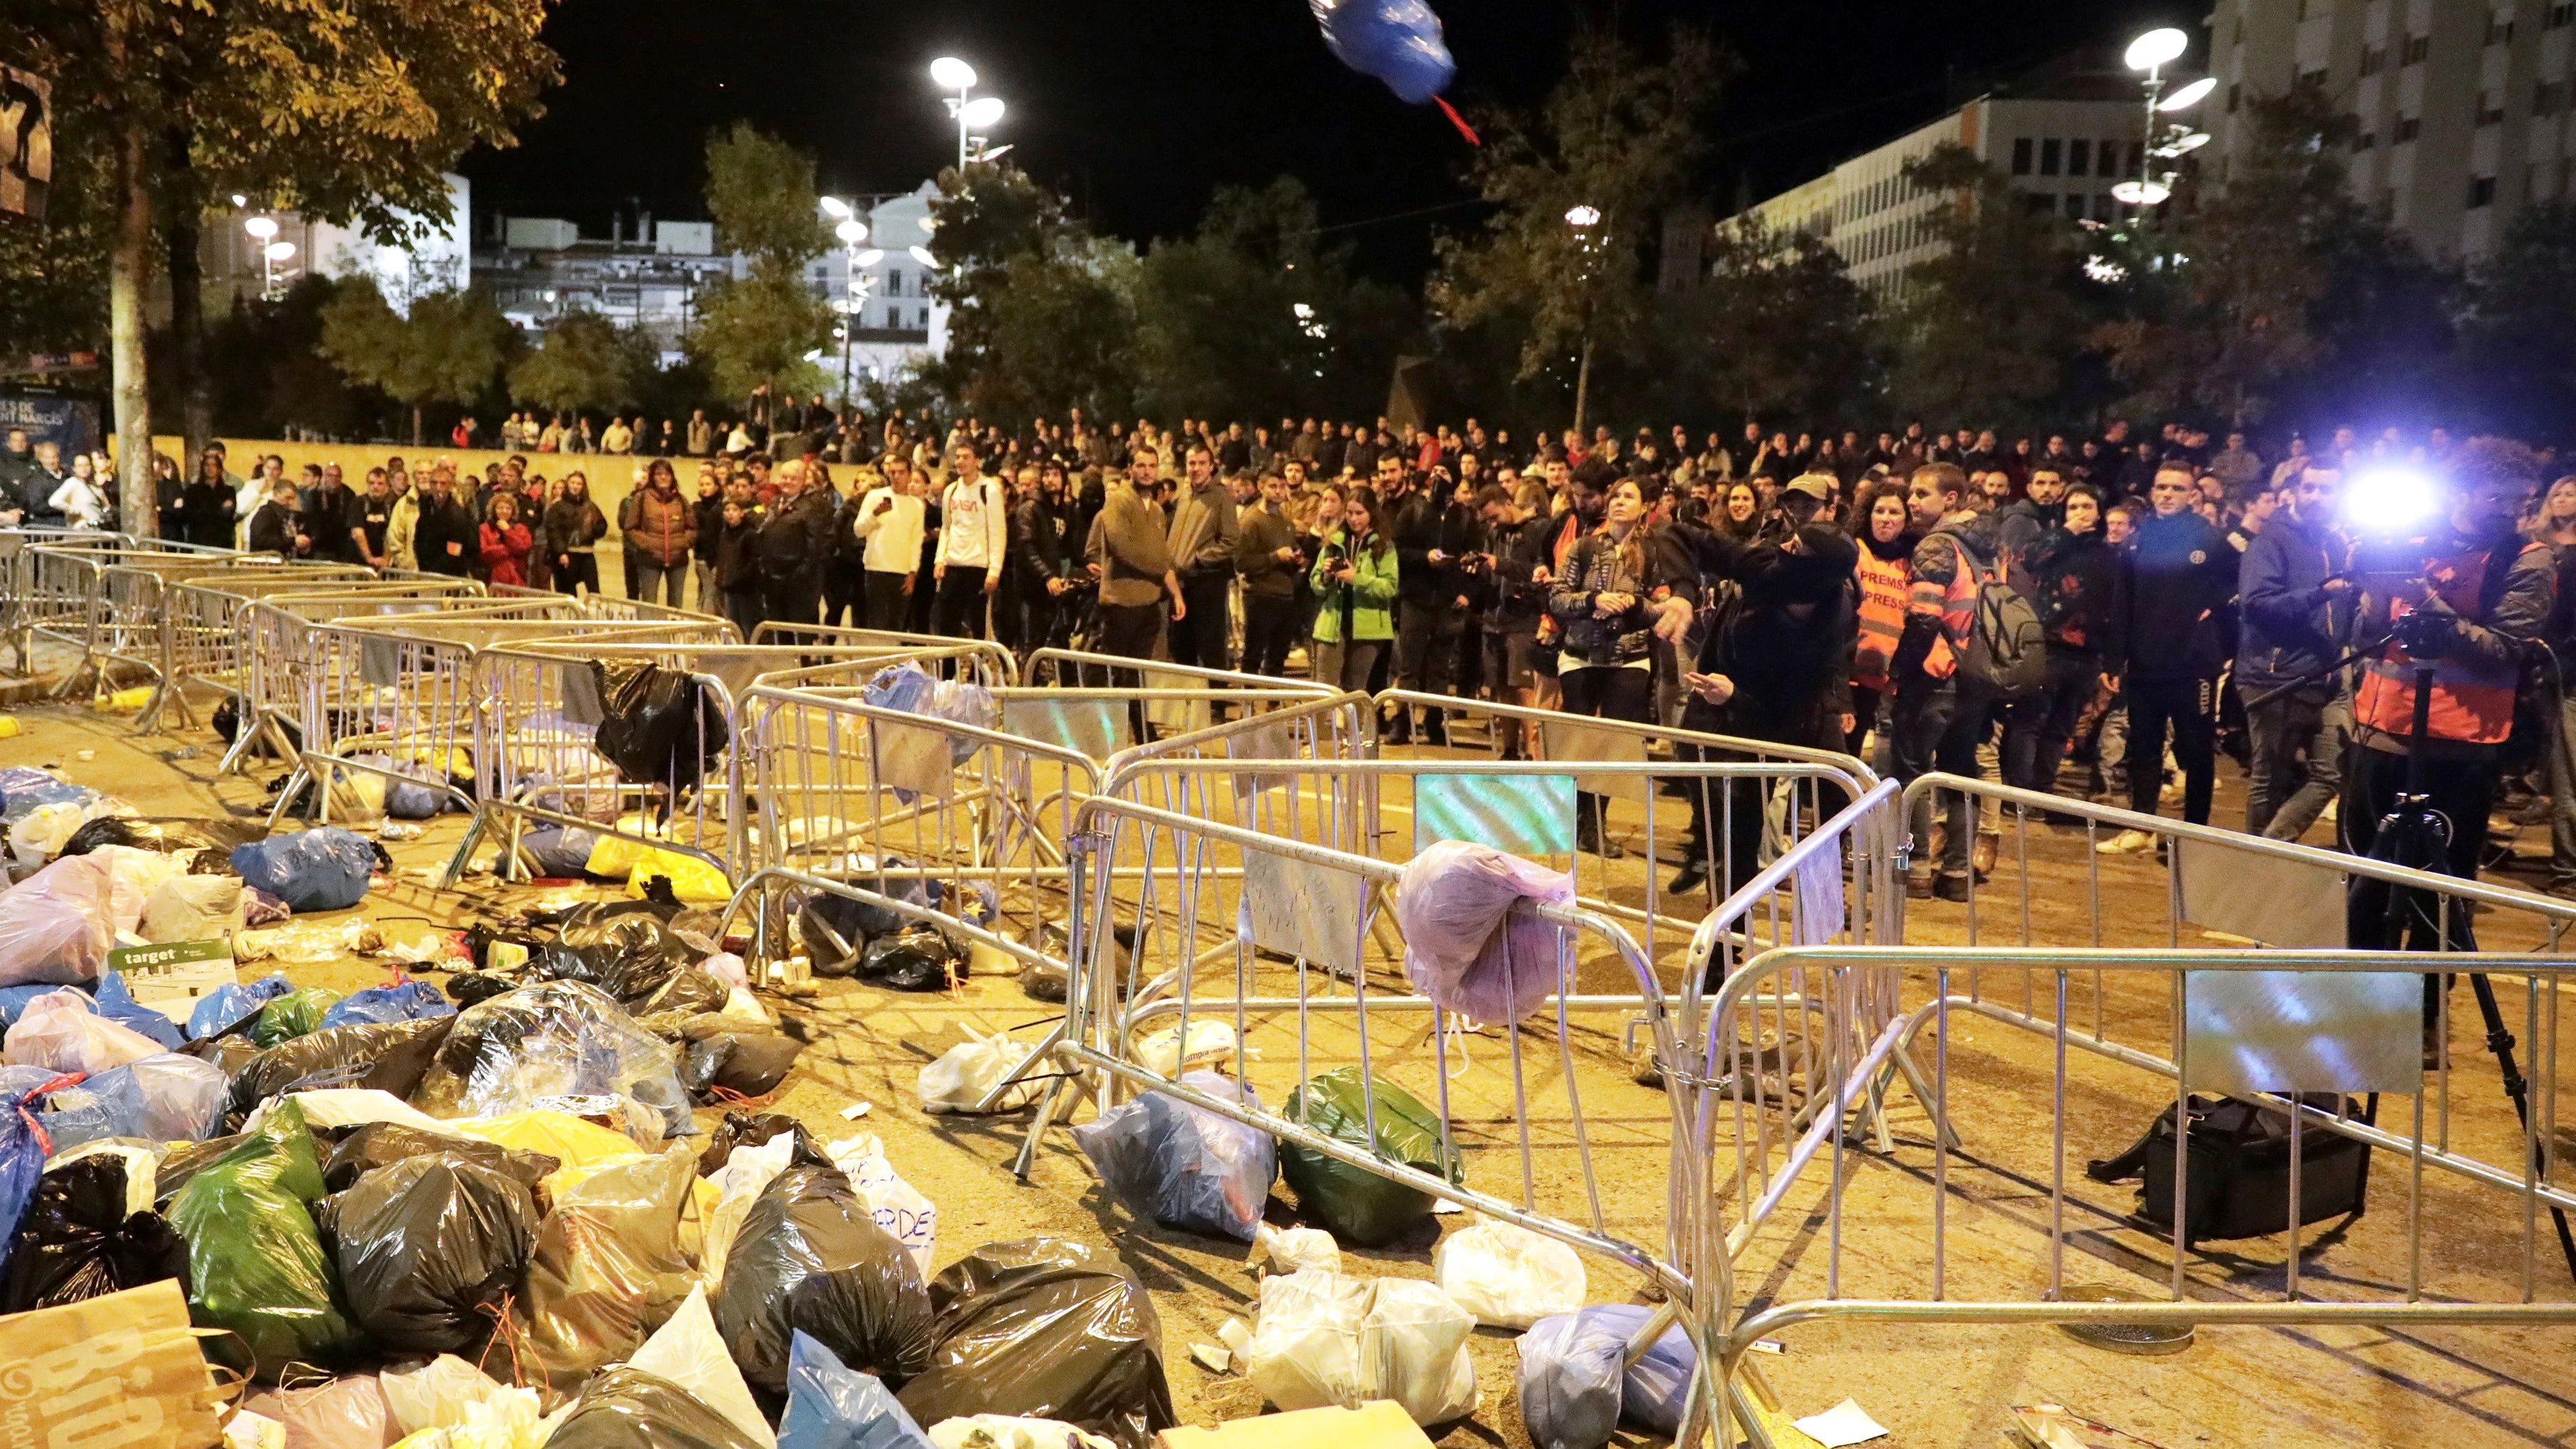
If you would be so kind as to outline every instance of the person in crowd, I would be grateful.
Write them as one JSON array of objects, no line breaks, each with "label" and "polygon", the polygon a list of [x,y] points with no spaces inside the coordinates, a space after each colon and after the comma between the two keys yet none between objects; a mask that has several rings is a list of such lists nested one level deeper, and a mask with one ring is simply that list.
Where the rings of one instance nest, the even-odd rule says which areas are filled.
[{"label": "person in crowd", "polygon": [[2335,667],[2352,640],[2351,627],[2358,593],[2350,571],[2350,542],[2337,524],[2341,473],[2312,458],[2281,492],[2287,496],[2246,544],[2238,570],[2241,614],[2234,683],[2245,702],[2250,751],[2246,830],[2275,839],[2299,840],[2341,790],[2341,758],[2350,734],[2351,700],[2346,670]]},{"label": "person in crowd", "polygon": [[692,547],[693,591],[691,609],[727,618],[721,587],[715,579],[716,545],[722,530],[723,488],[714,465],[700,463],[698,471],[693,514],[697,535]]},{"label": "person in crowd", "polygon": [[413,531],[412,546],[420,570],[455,577],[466,577],[475,566],[479,529],[468,508],[454,497],[455,471],[453,464],[443,457],[432,468],[422,494]]},{"label": "person in crowd", "polygon": [[1016,593],[1022,612],[1019,642],[1026,651],[1064,646],[1070,635],[1077,599],[1069,596],[1085,579],[1067,493],[1065,466],[1060,458],[1051,457],[1041,464],[1024,468],[1011,519],[1010,563],[1016,573]]},{"label": "person in crowd", "polygon": [[[1854,578],[1855,641],[1851,673],[1854,725],[1839,748],[1857,757],[1873,731],[1885,742],[1885,711],[1892,703],[1891,666],[1905,628],[1910,592],[1910,565],[1921,535],[1914,527],[1905,489],[1882,482],[1863,489],[1851,513],[1857,543]],[[1720,530],[1740,542],[1746,537],[1728,528]]]},{"label": "person in crowd", "polygon": [[1716,526],[1736,541],[1750,543],[1759,527],[1761,503],[1750,479],[1727,486]]},{"label": "person in crowd", "polygon": [[[2222,614],[2235,592],[2238,561],[2223,532],[2193,510],[2197,482],[2189,464],[2178,461],[2155,470],[2149,494],[2153,515],[2141,521],[2129,554],[2128,614],[2118,627],[2125,654],[2116,670],[2127,711],[2127,784],[2133,812],[2155,815],[2163,781],[2162,763],[2168,730],[2184,782],[2183,819],[2192,825],[2208,822],[2214,781],[2217,681],[2226,659]],[[2125,830],[2095,846],[2103,854],[2139,853],[2156,847],[2155,837],[2141,830]]]},{"label": "person in crowd", "polygon": [[880,484],[866,491],[854,511],[852,534],[862,541],[862,625],[872,629],[899,633],[909,627],[910,605],[923,549],[924,506],[908,458],[892,449],[879,458]]},{"label": "person in crowd", "polygon": [[251,545],[253,551],[276,554],[285,558],[305,558],[311,555],[312,539],[304,524],[297,492],[291,483],[280,478],[273,484],[268,501],[255,511],[249,525]]},{"label": "person in crowd", "polygon": [[208,446],[200,455],[197,471],[182,490],[181,501],[184,540],[192,544],[209,547],[233,547],[236,541],[238,479],[231,478],[224,470],[225,453],[220,446]]},{"label": "person in crowd", "polygon": [[[1912,526],[1923,536],[1909,563],[1908,604],[1904,628],[1889,670],[1895,693],[1890,714],[1890,758],[1897,778],[1908,783],[1933,770],[1972,779],[1981,775],[1977,752],[1995,703],[1992,688],[1982,680],[1962,675],[1957,664],[1972,631],[1981,579],[1998,576],[2004,564],[2000,520],[1971,506],[1965,475],[1954,464],[1936,463],[1913,469],[1907,487]],[[1909,892],[1962,902],[1969,896],[1973,866],[1969,803],[1964,796],[1950,792],[1938,855],[1931,851],[1932,827],[1928,797],[1910,825],[1916,844]]]},{"label": "person in crowd", "polygon": [[[1160,454],[1151,444],[1132,444],[1128,470],[1106,480],[1103,504],[1086,538],[1087,569],[1098,585],[1099,631],[1093,652],[1137,659],[1151,659],[1163,619],[1158,604],[1167,595],[1173,622],[1184,622],[1190,610],[1168,543],[1166,521],[1146,498],[1160,468]],[[1142,678],[1132,670],[1112,675],[1113,687],[1136,688]],[[1135,739],[1146,738],[1140,701],[1129,712]]]},{"label": "person in crowd", "polygon": [[[709,531],[713,544],[712,577],[716,598],[721,600],[721,615],[731,621],[744,639],[751,640],[763,619],[764,599],[758,556],[758,526],[745,497],[719,499],[716,529]],[[700,611],[705,611],[709,600],[702,584]]]},{"label": "person in crowd", "polygon": [[1234,501],[1218,475],[1214,451],[1204,442],[1191,443],[1183,456],[1188,485],[1174,499],[1165,540],[1187,604],[1187,620],[1176,617],[1166,640],[1173,663],[1223,671],[1232,667],[1228,636],[1228,595],[1235,573],[1241,526]]},{"label": "person in crowd", "polygon": [[306,472],[312,485],[301,500],[306,522],[314,541],[313,557],[340,562],[358,563],[364,555],[357,538],[360,527],[360,498],[346,487],[342,466],[334,460],[315,469],[309,464]]},{"label": "person in crowd", "polygon": [[599,452],[609,455],[628,455],[636,451],[634,433],[623,417],[612,415],[599,437]]},{"label": "person in crowd", "polygon": [[2035,470],[2029,503],[2038,502],[2043,477],[2051,482],[2047,506],[2058,518],[2027,551],[2021,570],[2030,581],[2029,598],[2043,630],[2046,647],[2046,680],[2039,693],[2007,705],[2001,759],[2004,783],[2023,789],[2051,793],[2079,720],[2107,677],[2118,675],[2124,651],[2118,629],[2129,616],[2127,559],[2104,536],[2101,492],[2088,484],[2063,487],[2049,470]]},{"label": "person in crowd", "polygon": [[516,495],[505,493],[494,496],[489,517],[478,527],[476,576],[494,587],[526,587],[526,563],[535,546],[532,530],[519,518],[520,500]]},{"label": "person in crowd", "polygon": [[[1634,480],[1620,478],[1606,488],[1601,524],[1584,535],[1553,579],[1549,610],[1561,634],[1559,681],[1566,713],[1645,724],[1652,715],[1651,639],[1662,610],[1671,599],[1674,580],[1664,572],[1664,552],[1648,546],[1643,494]],[[1588,793],[1578,798],[1577,848],[1610,857],[1619,854],[1605,829],[1606,799]]]},{"label": "person in crowd", "polygon": [[789,459],[774,470],[780,492],[761,520],[757,537],[756,562],[762,574],[768,619],[808,627],[819,621],[823,574],[833,549],[832,524],[836,502],[829,487],[816,484],[803,460]]},{"label": "person in crowd", "polygon": [[[1391,506],[1387,525],[1394,537],[1400,569],[1395,671],[1406,692],[1436,696],[1454,694],[1461,645],[1471,620],[1477,581],[1472,572],[1483,552],[1482,528],[1472,505],[1472,493],[1464,501],[1448,466],[1436,464],[1423,476],[1423,488]],[[1427,706],[1422,724],[1422,742],[1436,748],[1448,744],[1444,710]],[[1384,742],[1402,746],[1413,739],[1412,708],[1400,705]],[[1380,458],[1380,471],[1405,471],[1401,459]]]},{"label": "person in crowd", "polygon": [[[2553,606],[2540,642],[2545,652],[2537,669],[2543,686],[2538,699],[2544,718],[2544,757],[2539,777],[2546,790],[2551,849],[2547,889],[2561,897],[2576,897],[2576,679],[2567,678],[2571,666],[2576,666],[2576,475],[2558,477],[2550,484],[2528,536],[2550,549],[2555,572]],[[2451,453],[2445,438],[2444,461]]]},{"label": "person in crowd", "polygon": [[[1500,702],[1530,709],[1537,704],[1537,631],[1548,604],[1549,542],[1556,524],[1513,489],[1498,483],[1485,486],[1476,497],[1485,533],[1480,571],[1493,582],[1482,622],[1485,681]],[[1530,721],[1503,715],[1497,719],[1500,756],[1507,761],[1538,757],[1538,731]]]},{"label": "person in crowd", "polygon": [[365,478],[365,491],[357,499],[350,515],[351,541],[358,554],[358,561],[380,572],[393,566],[389,546],[389,532],[396,503],[387,471],[381,467],[369,468]]},{"label": "person in crowd", "polygon": [[979,639],[989,636],[987,621],[1003,578],[1008,535],[1009,492],[1001,480],[983,474],[978,447],[971,441],[959,441],[949,450],[950,476],[939,497],[942,528],[932,573],[936,593],[933,631],[948,638]]},{"label": "person in crowd", "polygon": [[[53,501],[72,481],[72,473],[64,466],[60,445],[48,439],[34,446],[34,466],[24,477],[19,502],[25,523],[30,527],[62,528],[67,526],[67,517],[60,505]],[[282,464],[272,478],[282,477]]]},{"label": "person in crowd", "polygon": [[551,585],[556,592],[568,595],[599,592],[596,546],[607,533],[607,520],[589,494],[586,474],[577,468],[563,475],[561,496],[546,506],[542,522],[543,550],[551,565]]},{"label": "person in crowd", "polygon": [[1298,547],[1295,528],[1286,511],[1291,486],[1285,474],[1266,474],[1260,479],[1257,504],[1239,514],[1236,568],[1242,583],[1244,672],[1273,677],[1284,676],[1289,652],[1297,636],[1296,581],[1310,566]]},{"label": "person in crowd", "polygon": [[656,458],[649,464],[645,484],[632,504],[633,523],[624,531],[624,550],[635,559],[638,588],[631,597],[676,608],[683,606],[687,574],[695,541],[696,513],[694,502],[681,497],[670,461]]},{"label": "person in crowd", "polygon": [[1310,573],[1320,603],[1314,626],[1313,677],[1319,682],[1345,690],[1364,691],[1379,655],[1395,641],[1394,612],[1400,584],[1400,559],[1393,541],[1378,524],[1380,501],[1366,490],[1353,490],[1341,500],[1339,522],[1325,539]]}]

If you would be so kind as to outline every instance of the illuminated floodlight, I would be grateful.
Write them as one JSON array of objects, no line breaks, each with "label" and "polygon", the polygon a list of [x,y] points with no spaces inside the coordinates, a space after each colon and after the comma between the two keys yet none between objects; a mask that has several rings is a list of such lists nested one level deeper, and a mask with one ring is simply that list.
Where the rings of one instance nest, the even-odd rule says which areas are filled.
[{"label": "illuminated floodlight", "polygon": [[280,229],[279,224],[272,218],[264,216],[257,216],[244,221],[244,229],[249,235],[264,242],[275,237]]},{"label": "illuminated floodlight", "polygon": [[853,214],[849,203],[840,198],[832,196],[821,196],[819,200],[820,209],[828,216],[835,218],[847,218]]},{"label": "illuminated floodlight", "polygon": [[854,260],[855,264],[862,268],[872,267],[883,260],[885,253],[881,250],[871,248],[858,253]]},{"label": "illuminated floodlight", "polygon": [[2114,186],[2111,193],[2117,201],[2131,205],[2157,205],[2169,198],[2170,189],[2159,182],[2124,181]]},{"label": "illuminated floodlight", "polygon": [[273,241],[264,248],[264,255],[269,261],[281,263],[290,260],[295,256],[297,249],[295,243],[284,241]]},{"label": "illuminated floodlight", "polygon": [[945,90],[963,91],[972,88],[977,82],[977,73],[969,63],[955,57],[940,57],[931,62],[930,73],[935,83]]},{"label": "illuminated floodlight", "polygon": [[908,253],[915,261],[928,268],[936,270],[938,266],[935,256],[927,248],[920,246],[912,246]]},{"label": "illuminated floodlight", "polygon": [[2415,468],[2386,466],[2363,470],[2344,484],[2340,503],[2347,523],[2357,531],[2383,537],[2402,536],[2431,518],[2438,508],[2439,491],[2430,476]]},{"label": "illuminated floodlight", "polygon": [[2147,32],[2133,40],[2126,51],[2125,63],[2131,70],[2152,71],[2180,57],[2188,47],[2188,36],[2178,28],[2167,27]]},{"label": "illuminated floodlight", "polygon": [[977,130],[985,130],[999,123],[1004,114],[1005,104],[1000,98],[988,95],[975,98],[964,106],[959,116],[967,127]]},{"label": "illuminated floodlight", "polygon": [[844,244],[853,245],[865,240],[868,235],[868,229],[865,223],[852,217],[841,221],[835,229],[835,234]]},{"label": "illuminated floodlight", "polygon": [[2203,77],[2178,89],[2158,102],[2156,109],[2162,112],[2173,112],[2186,109],[2207,98],[2214,90],[2217,84],[2216,77]]},{"label": "illuminated floodlight", "polygon": [[1588,205],[1579,205],[1569,209],[1564,215],[1570,225],[1580,228],[1587,228],[1599,223],[1601,213],[1595,208]]}]

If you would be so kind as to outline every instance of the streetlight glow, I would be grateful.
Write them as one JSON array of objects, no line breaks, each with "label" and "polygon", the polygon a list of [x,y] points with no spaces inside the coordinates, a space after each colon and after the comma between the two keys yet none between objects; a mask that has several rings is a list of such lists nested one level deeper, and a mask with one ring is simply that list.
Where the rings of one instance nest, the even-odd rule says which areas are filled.
[{"label": "streetlight glow", "polygon": [[1565,212],[1565,218],[1569,224],[1579,228],[1586,228],[1598,224],[1601,214],[1597,209],[1588,205],[1578,205]]},{"label": "streetlight glow", "polygon": [[979,130],[987,129],[999,123],[1005,111],[1005,104],[1000,98],[992,96],[981,96],[967,103],[961,111],[961,119],[968,127]]},{"label": "streetlight glow", "polygon": [[280,230],[279,225],[274,219],[264,216],[256,216],[245,221],[243,225],[246,232],[253,237],[265,242],[275,237]]},{"label": "streetlight glow", "polygon": [[2173,112],[2186,109],[2207,98],[2216,89],[2217,81],[2216,77],[2204,77],[2182,87],[2158,103],[2157,110],[2164,112]]},{"label": "streetlight glow", "polygon": [[977,72],[970,64],[956,57],[939,57],[931,63],[930,74],[935,83],[945,90],[968,90],[977,84]]},{"label": "streetlight glow", "polygon": [[840,198],[827,195],[819,198],[819,206],[826,216],[838,219],[851,217],[852,213],[849,203]]},{"label": "streetlight glow", "polygon": [[885,253],[879,249],[872,248],[859,251],[851,260],[853,264],[862,269],[875,266],[883,260]]},{"label": "streetlight glow", "polygon": [[2188,47],[2188,36],[2178,28],[2166,27],[2146,32],[2131,42],[2125,54],[2125,63],[2130,69],[2144,71],[2155,70],[2180,57]]},{"label": "streetlight glow", "polygon": [[844,244],[855,245],[868,237],[867,225],[854,217],[850,217],[841,221],[835,229],[835,234]]},{"label": "streetlight glow", "polygon": [[264,248],[265,259],[275,262],[284,262],[292,259],[297,251],[295,243],[284,241],[273,241]]},{"label": "streetlight glow", "polygon": [[926,247],[916,245],[910,248],[908,253],[915,261],[928,268],[935,270],[939,267],[935,257]]},{"label": "streetlight glow", "polygon": [[2116,200],[2129,205],[2157,205],[2168,199],[2170,192],[2168,187],[2159,182],[2124,181],[2112,187],[2112,194]]}]

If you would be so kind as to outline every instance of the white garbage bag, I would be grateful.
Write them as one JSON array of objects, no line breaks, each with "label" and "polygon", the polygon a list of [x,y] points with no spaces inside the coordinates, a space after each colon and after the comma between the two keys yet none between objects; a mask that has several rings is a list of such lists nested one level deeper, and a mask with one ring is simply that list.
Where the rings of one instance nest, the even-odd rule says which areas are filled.
[{"label": "white garbage bag", "polygon": [[139,927],[145,940],[154,944],[216,940],[243,929],[244,883],[234,875],[182,875],[164,881],[145,901]]},{"label": "white garbage bag", "polygon": [[631,1368],[663,1378],[696,1398],[734,1425],[757,1449],[776,1449],[776,1438],[715,1326],[704,1287],[696,1288],[673,1317],[653,1333],[629,1361]]},{"label": "white garbage bag", "polygon": [[410,1435],[431,1429],[471,1429],[495,1436],[503,1444],[514,1446],[533,1434],[541,1416],[539,1395],[535,1389],[506,1387],[459,1357],[442,1354],[425,1366],[407,1373],[387,1371],[380,1376],[381,1387],[402,1433]]},{"label": "white garbage bag", "polygon": [[1337,1242],[1328,1231],[1316,1228],[1294,1227],[1282,1229],[1264,1223],[1256,1226],[1248,1266],[1257,1268],[1267,1263],[1274,1273],[1291,1274],[1311,1268],[1337,1273],[1341,1270],[1341,1257]]},{"label": "white garbage bag", "polygon": [[862,1201],[870,1206],[876,1225],[891,1236],[912,1255],[926,1282],[931,1277],[937,1225],[936,1205],[902,1178],[885,1156],[881,1139],[874,1134],[862,1134],[828,1144],[825,1150],[835,1166],[843,1172]]},{"label": "white garbage bag", "polygon": [[9,854],[21,868],[33,870],[53,861],[80,826],[95,818],[132,812],[124,803],[101,797],[82,802],[56,802],[35,807],[8,829]]},{"label": "white garbage bag", "polygon": [[1282,1411],[1336,1405],[1355,1408],[1372,1399],[1392,1399],[1420,1425],[1443,1423],[1472,1412],[1476,1402],[1474,1368],[1465,1346],[1475,1321],[1434,1284],[1404,1279],[1361,1279],[1310,1269],[1262,1280],[1260,1308],[1244,1371],[1269,1401]]},{"label": "white garbage bag", "polygon": [[1434,1268],[1437,1284],[1481,1325],[1525,1330],[1541,1318],[1579,1310],[1587,1300],[1587,1275],[1579,1256],[1566,1244],[1506,1222],[1482,1222],[1445,1236],[1435,1249]]},{"label": "white garbage bag", "polygon": [[[1035,1051],[1034,1045],[1012,1041],[1005,1031],[982,1037],[968,1027],[960,1027],[969,1038],[920,1070],[917,1090],[923,1110],[932,1113],[961,1113],[975,1111],[986,1095]],[[1017,1083],[992,1106],[994,1111],[1014,1110],[1035,1100],[1043,1084]]]},{"label": "white garbage bag", "polygon": [[84,993],[69,988],[34,998],[0,1042],[0,1058],[9,1065],[42,1067],[60,1073],[99,1074],[163,1052],[164,1048],[147,1036],[97,1015],[93,1001]]}]

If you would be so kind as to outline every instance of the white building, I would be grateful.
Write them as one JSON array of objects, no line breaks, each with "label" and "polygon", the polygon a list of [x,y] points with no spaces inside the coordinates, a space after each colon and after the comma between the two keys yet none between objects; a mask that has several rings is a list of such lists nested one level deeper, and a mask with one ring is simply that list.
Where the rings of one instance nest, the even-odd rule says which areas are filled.
[{"label": "white building", "polygon": [[209,310],[229,309],[237,299],[250,300],[285,288],[308,274],[335,278],[370,277],[395,310],[406,313],[414,295],[466,286],[470,276],[471,190],[466,177],[446,174],[451,217],[442,225],[407,211],[398,213],[411,238],[402,245],[380,245],[359,229],[310,220],[294,212],[258,208],[249,197],[229,209],[210,212],[203,222],[199,250],[205,299]]},{"label": "white building", "polygon": [[2214,136],[2209,161],[2220,180],[2245,143],[2246,99],[2285,92],[2295,83],[2315,84],[2360,121],[2348,179],[2357,198],[2377,208],[2429,256],[2472,260],[2490,252],[2515,212],[2527,203],[2571,195],[2570,83],[2576,0],[2218,0],[2210,15],[2212,71],[2220,80],[2220,106],[2205,124]]},{"label": "white building", "polygon": [[1755,205],[1749,214],[1773,230],[1801,230],[1828,240],[1844,259],[1854,280],[1888,296],[1898,291],[1905,270],[1938,254],[1933,225],[1937,210],[1953,201],[1950,193],[1919,190],[1904,181],[1903,168],[1946,142],[1960,145],[2006,176],[2025,207],[2070,218],[2109,221],[2122,212],[2110,188],[2139,174],[2147,124],[2139,76],[2087,54],[2063,59],[2020,83],[2013,93],[1993,93],[1834,167],[1831,171]]}]

